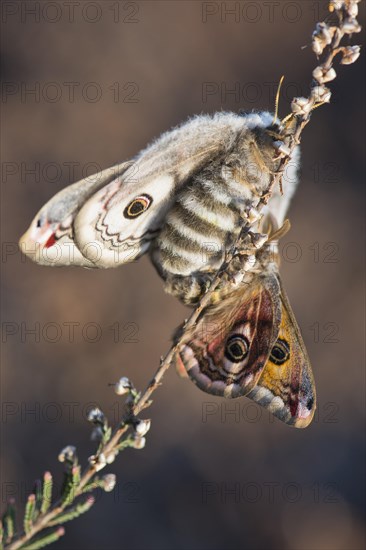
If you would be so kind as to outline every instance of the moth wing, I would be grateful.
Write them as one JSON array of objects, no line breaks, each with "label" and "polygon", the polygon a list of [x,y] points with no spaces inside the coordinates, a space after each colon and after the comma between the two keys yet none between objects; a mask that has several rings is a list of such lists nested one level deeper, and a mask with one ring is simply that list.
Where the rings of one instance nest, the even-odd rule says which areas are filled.
[{"label": "moth wing", "polygon": [[197,386],[205,392],[230,398],[240,397],[251,391],[258,381],[277,337],[281,319],[280,293],[279,282],[274,273],[264,276],[256,277],[249,286],[243,285],[217,305],[211,305],[202,315],[188,339],[179,350],[176,359],[178,370],[184,366],[189,376]]},{"label": "moth wing", "polygon": [[83,256],[75,244],[73,232],[73,225],[77,213],[88,198],[100,189],[122,175],[132,163],[126,162],[98,172],[64,188],[53,197],[42,207],[34,218],[29,228],[21,238],[19,242],[20,249],[34,261],[42,265],[78,265],[88,267],[93,267],[93,263]]},{"label": "moth wing", "polygon": [[101,268],[114,267],[135,260],[148,250],[152,240],[156,237],[159,232],[165,216],[173,202],[176,181],[174,173],[161,174],[157,171],[145,178],[139,179],[139,164],[134,164],[127,172],[101,189],[85,202],[77,214],[74,223],[74,235],[75,243],[84,256],[96,266]]},{"label": "moth wing", "polygon": [[[185,146],[184,140],[179,149],[176,143],[164,153],[157,151],[155,157],[150,154],[142,155],[126,172],[90,197],[77,214],[74,224],[74,236],[76,244],[86,258],[97,267],[114,267],[135,260],[147,251],[151,243],[160,231],[167,213],[174,203],[177,190],[187,182],[189,178],[211,159],[216,150],[214,146],[206,147],[202,146],[193,151],[187,145],[187,155],[181,153]],[[131,216],[134,206],[141,206],[141,212]]]},{"label": "moth wing", "polygon": [[313,418],[316,407],[316,390],[312,370],[305,346],[297,323],[285,292],[281,288],[281,302],[282,318],[278,338],[257,384],[247,396],[263,406],[281,420],[290,425],[301,428],[308,426]]},{"label": "moth wing", "polygon": [[[92,176],[68,187],[51,199],[40,212],[45,225],[38,226],[39,217],[35,219],[30,229],[21,240],[21,249],[35,261],[49,265],[82,265],[92,267],[113,267],[133,260],[145,252],[160,229],[166,213],[174,202],[177,190],[187,182],[192,175],[219,155],[226,153],[234,141],[243,123],[242,118],[228,113],[213,116],[199,116],[164,134],[139,154],[132,162],[121,165],[122,169],[110,177],[111,168],[104,171],[96,184]],[[135,216],[125,215],[137,212],[142,204],[144,208]],[[39,254],[33,253],[31,245],[35,244]],[[40,251],[53,253],[44,258]]]}]

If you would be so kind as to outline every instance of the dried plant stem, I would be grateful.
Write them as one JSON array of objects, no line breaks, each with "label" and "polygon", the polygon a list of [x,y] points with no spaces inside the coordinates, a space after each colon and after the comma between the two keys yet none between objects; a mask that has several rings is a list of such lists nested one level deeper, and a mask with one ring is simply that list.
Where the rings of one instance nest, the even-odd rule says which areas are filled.
[{"label": "dried plant stem", "polygon": [[[208,304],[214,291],[217,287],[225,274],[229,264],[235,256],[235,246],[242,237],[244,233],[249,230],[250,226],[248,224],[241,232],[235,244],[228,253],[224,262],[215,276],[208,290],[201,300],[199,304],[193,311],[188,319],[185,323],[183,333],[176,343],[171,347],[165,356],[161,359],[159,367],[143,393],[141,395],[131,409],[133,416],[137,416],[143,410],[152,404],[151,397],[153,393],[160,385],[163,377],[170,366],[174,358],[184,339],[186,331],[194,326],[201,312]],[[129,425],[122,425],[113,435],[101,452],[107,457],[114,452],[122,437],[128,429]],[[93,476],[95,472],[95,468],[88,468],[84,473],[80,481],[79,489],[81,490]]]}]

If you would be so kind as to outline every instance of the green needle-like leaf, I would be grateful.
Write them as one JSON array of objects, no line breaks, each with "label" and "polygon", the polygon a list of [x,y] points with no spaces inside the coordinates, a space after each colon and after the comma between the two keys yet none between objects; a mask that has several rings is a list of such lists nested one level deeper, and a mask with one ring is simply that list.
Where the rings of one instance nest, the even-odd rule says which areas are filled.
[{"label": "green needle-like leaf", "polygon": [[48,510],[51,504],[52,498],[52,494],[53,480],[52,476],[50,472],[45,472],[43,479],[42,496],[41,507],[40,512],[41,510],[41,514],[45,514]]},{"label": "green needle-like leaf", "polygon": [[33,525],[33,523],[34,516],[36,509],[36,497],[34,494],[30,494],[32,495],[29,495],[25,509],[24,518],[24,530],[27,535],[31,530]]}]

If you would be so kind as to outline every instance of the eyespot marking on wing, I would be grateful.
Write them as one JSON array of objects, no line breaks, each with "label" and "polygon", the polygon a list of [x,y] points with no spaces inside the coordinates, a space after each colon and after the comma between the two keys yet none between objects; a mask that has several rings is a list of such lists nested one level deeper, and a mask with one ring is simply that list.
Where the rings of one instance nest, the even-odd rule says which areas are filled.
[{"label": "eyespot marking on wing", "polygon": [[247,338],[241,334],[234,334],[229,337],[226,343],[225,351],[225,355],[231,362],[236,363],[243,361],[247,355],[249,351],[250,346]]},{"label": "eyespot marking on wing", "polygon": [[125,218],[130,219],[134,219],[138,217],[142,214],[149,209],[153,201],[152,197],[147,194],[142,194],[131,201],[125,208],[123,214]]},{"label": "eyespot marking on wing", "polygon": [[281,365],[285,363],[290,357],[290,347],[287,341],[283,339],[278,339],[272,349],[270,355],[270,359],[273,363],[277,365]]}]

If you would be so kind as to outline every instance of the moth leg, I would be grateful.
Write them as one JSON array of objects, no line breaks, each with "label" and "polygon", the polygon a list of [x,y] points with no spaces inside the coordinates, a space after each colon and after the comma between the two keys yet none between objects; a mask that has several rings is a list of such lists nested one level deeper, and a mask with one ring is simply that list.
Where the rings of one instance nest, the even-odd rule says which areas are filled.
[{"label": "moth leg", "polygon": [[245,240],[239,246],[236,251],[236,255],[231,262],[227,270],[230,280],[237,282],[237,276],[238,274],[241,281],[243,277],[240,278],[240,272],[252,272],[257,262],[257,258],[261,255],[262,250],[265,248],[268,241],[268,235],[263,233],[249,231]]},{"label": "moth leg", "polygon": [[227,269],[224,278],[229,282],[236,286],[244,281],[246,274],[253,272],[257,263],[255,254],[251,254],[250,252],[246,251],[241,251],[238,255],[234,257]]}]

